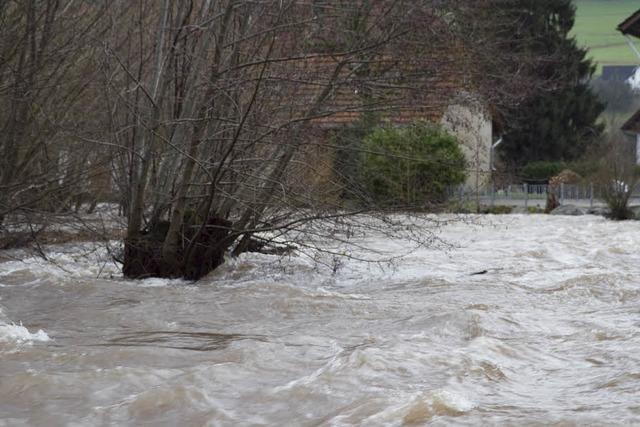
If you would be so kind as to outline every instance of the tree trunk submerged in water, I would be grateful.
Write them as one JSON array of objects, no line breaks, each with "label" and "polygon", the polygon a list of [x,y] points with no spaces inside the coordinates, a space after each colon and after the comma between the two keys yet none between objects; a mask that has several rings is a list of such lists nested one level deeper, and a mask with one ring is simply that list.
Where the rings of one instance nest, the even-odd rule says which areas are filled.
[{"label": "tree trunk submerged in water", "polygon": [[[151,277],[174,278],[184,278],[188,280],[197,280],[214,270],[224,262],[224,254],[233,243],[234,239],[231,235],[231,222],[220,218],[212,218],[207,223],[200,234],[194,231],[202,228],[200,224],[185,224],[178,248],[173,259],[169,263],[163,255],[163,243],[169,228],[169,222],[161,222],[152,226],[146,231],[141,233],[136,238],[125,239],[125,248],[123,272],[126,278],[141,279]],[[185,250],[194,237],[192,256],[186,256]]]}]

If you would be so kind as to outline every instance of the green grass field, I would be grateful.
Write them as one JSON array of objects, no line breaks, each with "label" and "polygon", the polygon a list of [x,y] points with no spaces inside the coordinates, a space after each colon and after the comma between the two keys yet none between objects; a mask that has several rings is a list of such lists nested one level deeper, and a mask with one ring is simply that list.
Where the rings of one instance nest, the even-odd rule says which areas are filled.
[{"label": "green grass field", "polygon": [[[633,65],[640,64],[640,59],[636,57],[627,44],[625,39],[616,29],[618,24],[640,8],[640,2],[636,0],[574,0],[577,7],[576,23],[573,32],[580,45],[590,48],[590,55],[598,64],[598,75],[603,65]],[[640,49],[640,39],[637,45]]]}]

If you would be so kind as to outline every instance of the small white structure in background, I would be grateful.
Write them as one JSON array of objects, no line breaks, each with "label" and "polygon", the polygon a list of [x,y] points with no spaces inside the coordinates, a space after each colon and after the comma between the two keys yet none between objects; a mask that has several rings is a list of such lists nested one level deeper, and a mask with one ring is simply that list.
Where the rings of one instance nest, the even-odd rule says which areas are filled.
[{"label": "small white structure in background", "polygon": [[626,82],[630,85],[633,90],[640,91],[640,67],[638,67],[635,72]]},{"label": "small white structure in background", "polygon": [[623,181],[618,180],[614,180],[612,184],[612,188],[614,192],[628,194],[630,189],[628,184]]}]

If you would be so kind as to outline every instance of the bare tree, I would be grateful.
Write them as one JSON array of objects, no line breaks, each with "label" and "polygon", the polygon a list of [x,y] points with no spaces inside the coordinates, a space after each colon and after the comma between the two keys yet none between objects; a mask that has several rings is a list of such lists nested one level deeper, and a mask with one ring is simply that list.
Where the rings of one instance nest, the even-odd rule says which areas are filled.
[{"label": "bare tree", "polygon": [[86,95],[92,83],[93,66],[91,44],[86,41],[96,35],[102,10],[100,6],[89,6],[56,0],[0,1],[0,134],[0,226],[7,214],[37,210],[55,211],[66,207],[72,193],[76,192],[78,183],[85,181],[90,173],[88,156],[92,151],[74,136],[76,128],[85,126],[87,119],[82,113],[87,111],[88,105]]},{"label": "bare tree", "polygon": [[605,137],[604,143],[600,150],[600,166],[596,176],[597,186],[609,209],[609,215],[612,219],[619,220],[631,219],[635,216],[629,208],[629,200],[638,182],[639,175],[638,166],[633,162],[635,145],[620,131],[612,130]]},{"label": "bare tree", "polygon": [[[148,275],[181,275],[196,278],[220,265],[224,251],[237,242],[237,253],[247,247],[251,236],[257,231],[273,227],[273,217],[281,216],[288,190],[284,185],[291,165],[309,140],[312,122],[333,113],[325,108],[335,92],[352,81],[348,66],[361,61],[364,54],[376,51],[390,39],[396,29],[382,31],[378,22],[366,23],[369,17],[384,23],[382,15],[374,15],[367,3],[344,6],[344,10],[332,10],[330,18],[344,20],[348,15],[359,21],[360,30],[345,35],[345,42],[329,51],[314,45],[312,26],[315,19],[311,5],[297,1],[273,1],[179,2],[167,0],[159,7],[145,10],[120,3],[127,11],[118,15],[126,27],[140,35],[136,40],[131,34],[106,46],[105,87],[113,113],[115,146],[122,147],[129,194],[127,200],[129,220],[125,254],[125,274],[136,277]],[[119,31],[124,25],[116,24],[112,31]]]}]

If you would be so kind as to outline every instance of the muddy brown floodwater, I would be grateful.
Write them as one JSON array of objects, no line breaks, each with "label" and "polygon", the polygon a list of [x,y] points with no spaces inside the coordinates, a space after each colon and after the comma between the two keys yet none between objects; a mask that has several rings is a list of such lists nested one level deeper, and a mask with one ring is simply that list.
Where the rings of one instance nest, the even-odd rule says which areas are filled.
[{"label": "muddy brown floodwater", "polygon": [[[557,425],[640,425],[640,222],[613,223],[597,217],[529,216],[479,217],[479,225],[459,221],[443,228],[442,236],[459,247],[449,251],[420,249],[391,265],[373,265],[347,258],[327,267],[300,256],[284,258],[251,254],[229,263],[198,283],[150,279],[139,282],[123,280],[100,250],[87,253],[89,247],[63,246],[52,249],[53,265],[34,258],[0,263],[0,426],[92,426],[97,425],[246,426]],[[408,243],[368,235],[365,243],[398,254]]]}]

